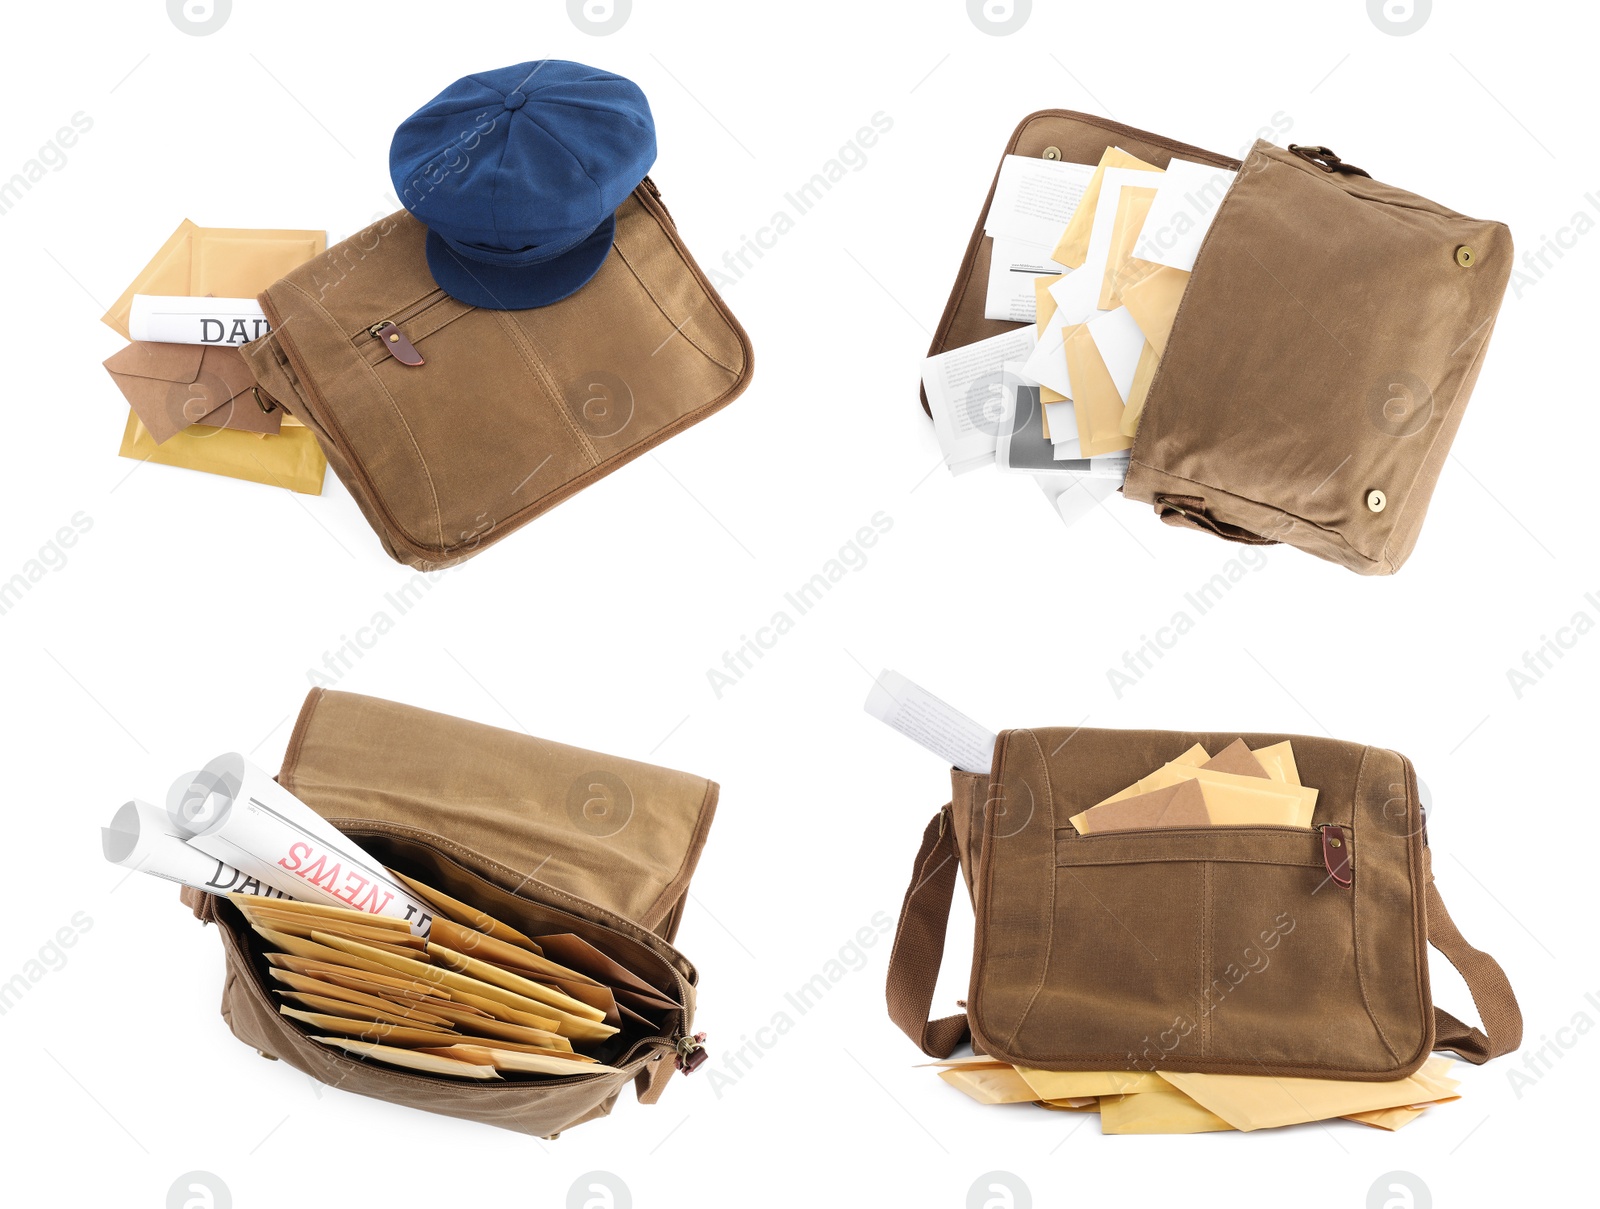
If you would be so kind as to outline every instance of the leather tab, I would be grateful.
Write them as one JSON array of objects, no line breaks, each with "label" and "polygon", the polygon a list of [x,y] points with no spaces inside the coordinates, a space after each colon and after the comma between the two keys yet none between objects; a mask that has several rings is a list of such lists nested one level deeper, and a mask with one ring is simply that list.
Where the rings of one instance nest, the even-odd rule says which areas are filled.
[{"label": "leather tab", "polygon": [[1329,824],[1321,828],[1323,858],[1329,875],[1333,881],[1344,887],[1352,886],[1353,874],[1348,836],[1341,825]]},{"label": "leather tab", "polygon": [[1288,150],[1309,163],[1330,174],[1335,172],[1370,177],[1370,174],[1355,166],[1344,163],[1336,153],[1326,146],[1303,146],[1289,143]]},{"label": "leather tab", "polygon": [[397,361],[409,366],[420,366],[425,363],[423,358],[412,343],[393,322],[386,321],[371,328],[373,335]]}]

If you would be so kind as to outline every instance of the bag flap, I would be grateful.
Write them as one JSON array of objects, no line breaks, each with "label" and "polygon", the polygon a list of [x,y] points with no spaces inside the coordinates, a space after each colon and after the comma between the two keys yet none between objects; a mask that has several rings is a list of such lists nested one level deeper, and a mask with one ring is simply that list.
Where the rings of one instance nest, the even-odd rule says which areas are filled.
[{"label": "bag flap", "polygon": [[686,893],[715,811],[719,786],[694,775],[572,747],[376,698],[313,687],[301,711],[277,780],[330,821],[374,819],[432,832],[536,880],[610,910],[649,929],[658,931]]},{"label": "bag flap", "polygon": [[[1234,170],[1240,161],[1093,115],[1064,110],[1043,110],[1027,115],[1015,129],[1002,154],[1052,158],[1070,162],[1096,164],[1108,147],[1116,146],[1163,169],[1173,156]],[[947,303],[927,355],[931,356],[1014,329],[1023,325],[983,317],[992,243],[984,234],[984,221],[993,198],[999,165],[981,209]],[[930,411],[924,391],[922,398],[923,410]]]},{"label": "bag flap", "polygon": [[[1001,1060],[1050,1069],[1160,1069],[1372,1079],[1398,1078],[1422,1062],[1435,1039],[1427,963],[1426,870],[1414,776],[1403,756],[1358,744],[1307,736],[1057,728],[1002,732],[997,745],[977,873],[975,950],[968,1008],[975,1047]],[[1313,828],[1255,827],[1168,828],[1079,836],[1068,820],[1200,743],[1213,755],[1241,736],[1253,750],[1291,738],[1301,782],[1318,790]],[[1329,883],[1318,826],[1343,826],[1355,871],[1352,887]]]},{"label": "bag flap", "polygon": [[[329,459],[397,559],[427,569],[460,561],[739,396],[750,379],[753,358],[747,336],[693,261],[648,180],[617,210],[614,246],[596,275],[578,292],[550,306],[514,311],[476,309],[445,295],[428,273],[422,224],[405,211],[389,216],[291,272],[259,297],[274,332],[244,349],[264,388],[302,417],[329,449]],[[373,330],[387,323],[413,347],[419,362],[397,360]]]}]

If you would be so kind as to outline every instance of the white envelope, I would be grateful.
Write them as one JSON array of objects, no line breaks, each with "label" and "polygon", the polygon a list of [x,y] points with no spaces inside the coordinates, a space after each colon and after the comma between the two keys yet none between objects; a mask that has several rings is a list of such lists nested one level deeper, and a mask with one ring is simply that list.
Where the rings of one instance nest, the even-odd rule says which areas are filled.
[{"label": "white envelope", "polygon": [[1143,331],[1126,308],[1118,306],[1115,310],[1099,312],[1088,322],[1087,328],[1107,367],[1118,393],[1125,405],[1128,401],[1138,363],[1146,341]]},{"label": "white envelope", "polygon": [[1186,271],[1192,271],[1197,253],[1223,198],[1237,174],[1228,170],[1173,158],[1160,182],[1133,253],[1135,257]]}]

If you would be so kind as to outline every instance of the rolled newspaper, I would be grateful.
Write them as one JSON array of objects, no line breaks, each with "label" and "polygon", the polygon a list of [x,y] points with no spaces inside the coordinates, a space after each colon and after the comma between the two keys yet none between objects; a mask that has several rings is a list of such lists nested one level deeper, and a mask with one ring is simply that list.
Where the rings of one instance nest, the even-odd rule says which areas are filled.
[{"label": "rolled newspaper", "polygon": [[101,829],[104,856],[111,862],[214,894],[246,893],[279,898],[292,898],[276,885],[246,874],[236,867],[188,845],[177,833],[166,812],[150,803],[132,799],[120,807],[107,827]]},{"label": "rolled newspaper", "polygon": [[168,812],[174,830],[190,846],[267,883],[275,884],[296,898],[406,920],[416,935],[428,936],[432,910],[363,849],[237,752],[216,757],[186,784],[175,785]]}]

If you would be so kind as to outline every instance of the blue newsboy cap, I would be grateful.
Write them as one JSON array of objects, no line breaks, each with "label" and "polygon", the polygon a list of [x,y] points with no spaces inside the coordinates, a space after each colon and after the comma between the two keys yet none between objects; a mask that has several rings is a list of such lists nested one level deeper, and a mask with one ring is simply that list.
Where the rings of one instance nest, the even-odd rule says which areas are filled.
[{"label": "blue newsboy cap", "polygon": [[613,243],[616,210],[646,175],[656,156],[655,127],[645,95],[633,82],[609,72],[564,60],[540,60],[468,76],[454,83],[404,121],[395,132],[390,151],[391,179],[403,205],[427,227],[426,254],[432,277],[448,294],[478,307],[506,310],[545,306],[574,293],[599,271]]}]

